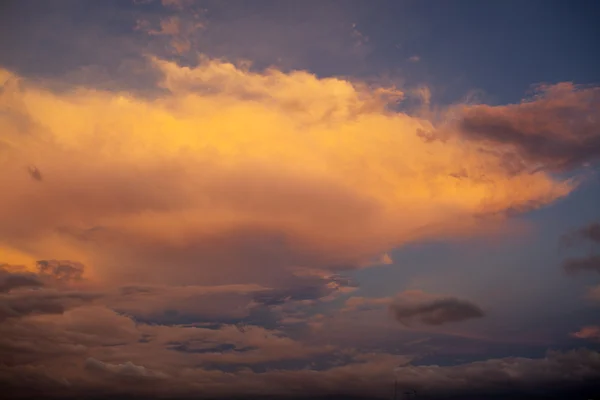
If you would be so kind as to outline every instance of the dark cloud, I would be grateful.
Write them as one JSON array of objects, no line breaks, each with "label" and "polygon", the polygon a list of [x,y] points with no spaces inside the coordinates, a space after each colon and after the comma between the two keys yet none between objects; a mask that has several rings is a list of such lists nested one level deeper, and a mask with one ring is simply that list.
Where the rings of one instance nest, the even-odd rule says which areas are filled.
[{"label": "dark cloud", "polygon": [[67,310],[90,302],[100,297],[100,294],[74,291],[59,291],[51,289],[41,289],[37,290],[15,293],[9,293],[0,295],[0,322],[10,318],[18,318],[30,315],[45,314],[62,314]]},{"label": "dark cloud", "polygon": [[[591,223],[566,234],[561,237],[561,245],[568,248],[585,245],[595,245],[600,244],[600,223],[596,222]],[[581,257],[569,258],[563,261],[562,266],[565,271],[570,274],[576,274],[581,272],[592,271],[600,272],[600,255],[589,254],[591,255]]]},{"label": "dark cloud", "polygon": [[[319,399],[352,398],[356,396],[369,396],[368,398],[388,398],[395,378],[402,393],[413,389],[419,398],[436,399],[539,399],[591,398],[598,393],[600,373],[599,353],[591,350],[582,349],[568,352],[550,352],[543,358],[508,357],[448,366],[430,365],[406,365],[394,368],[400,360],[390,356],[363,355],[363,362],[350,361],[349,365],[335,366],[321,370],[294,369],[269,369],[260,373],[245,369],[234,369],[229,372],[198,367],[182,372],[165,363],[165,371],[149,368],[133,361],[103,361],[92,356],[80,361],[91,380],[75,379],[62,386],[51,369],[39,366],[0,367],[0,382],[7,381],[13,384],[14,393],[24,395],[37,392],[49,397],[61,392],[63,398],[93,393],[102,394],[97,398],[114,398],[119,395],[129,398],[140,396],[147,398],[254,398],[287,399],[304,398]],[[14,385],[28,381],[29,385]]]},{"label": "dark cloud", "polygon": [[568,247],[574,246],[583,242],[591,242],[600,244],[600,222],[593,222],[585,226],[575,230],[563,236],[561,239],[562,244]]},{"label": "dark cloud", "polygon": [[357,284],[350,279],[338,274],[325,273],[321,276],[293,276],[273,288],[254,284],[244,284],[213,286],[181,285],[127,285],[110,292],[110,296],[106,299],[105,304],[118,311],[133,317],[137,322],[157,323],[167,325],[190,324],[231,324],[240,322],[256,324],[262,326],[276,327],[284,319],[289,322],[291,317],[305,321],[307,312],[324,303],[329,302],[354,290]]},{"label": "dark cloud", "polygon": [[231,351],[236,352],[244,352],[254,350],[258,350],[258,347],[250,346],[242,347],[238,347],[234,344],[228,343],[223,343],[215,346],[204,348],[190,348],[188,343],[176,343],[171,348],[176,351],[191,353],[196,353],[200,354],[207,353],[222,353]]},{"label": "dark cloud", "polygon": [[26,272],[12,272],[4,268],[0,264],[0,292],[8,292],[15,289],[26,287],[40,287],[44,285],[37,275],[32,273]]},{"label": "dark cloud", "polygon": [[[51,260],[37,262],[39,273],[28,272],[21,267],[0,266],[0,322],[13,318],[18,318],[30,315],[49,314],[61,314],[70,309],[97,299],[101,294],[90,292],[81,291],[59,290],[60,284],[72,280],[79,280],[84,269],[83,265],[69,261],[59,261]],[[14,289],[31,289],[29,290],[18,290]]]},{"label": "dark cloud", "polygon": [[445,298],[413,304],[409,303],[395,303],[390,306],[394,316],[398,321],[407,325],[414,321],[429,325],[441,325],[446,323],[462,321],[475,318],[480,318],[485,315],[483,310],[478,306],[468,301],[452,298]]},{"label": "dark cloud", "polygon": [[34,166],[30,166],[28,169],[29,174],[31,177],[33,179],[39,182],[41,182],[43,179],[41,172],[38,168]]},{"label": "dark cloud", "polygon": [[457,123],[458,130],[470,139],[489,141],[497,144],[512,146],[522,158],[522,164],[536,165],[554,169],[576,168],[587,162],[596,161],[600,156],[600,89],[596,87],[581,88],[567,82],[554,85],[543,85],[538,88],[534,98],[517,104],[502,106],[477,105],[464,107],[460,112]]},{"label": "dark cloud", "polygon": [[67,260],[41,260],[37,262],[38,271],[42,275],[49,276],[57,280],[62,282],[77,281],[81,280],[84,272],[84,266],[80,263]]},{"label": "dark cloud", "polygon": [[335,293],[335,292],[349,288],[355,288],[357,284],[347,277],[337,274],[332,274],[321,277],[307,277],[294,279],[291,284],[281,289],[270,289],[259,292],[254,295],[254,301],[267,306],[280,305],[289,302],[308,300],[320,300]]},{"label": "dark cloud", "polygon": [[578,258],[571,258],[564,261],[562,265],[565,271],[570,274],[576,274],[582,272],[591,271],[600,272],[600,255],[591,255],[593,256]]},{"label": "dark cloud", "polygon": [[2,390],[2,395],[4,399],[42,398],[46,396],[52,398],[56,393],[69,387],[69,382],[65,379],[59,379],[53,378],[46,367],[38,365],[31,365],[9,366],[5,364],[0,364],[0,390]]},{"label": "dark cloud", "polygon": [[130,316],[139,322],[156,323],[166,325],[209,323],[218,324],[239,322],[250,316],[251,311],[252,296],[259,288],[232,285],[220,287],[184,286],[128,286],[118,289],[116,293],[112,293],[105,303],[113,309]]},{"label": "dark cloud", "polygon": [[415,389],[423,397],[438,399],[457,399],[496,398],[503,399],[570,398],[575,394],[597,394],[600,387],[597,380],[600,376],[600,360],[598,352],[586,349],[580,349],[566,352],[548,352],[546,357],[536,359],[521,357],[509,357],[443,367],[437,365],[407,366],[396,369],[399,384],[403,387]]},{"label": "dark cloud", "polygon": [[324,297],[331,292],[326,286],[307,285],[286,289],[268,290],[258,293],[254,296],[254,301],[262,305],[271,306],[280,305],[291,301],[312,300]]},{"label": "dark cloud", "polygon": [[579,232],[580,236],[584,238],[592,241],[598,243],[600,243],[600,223],[596,222],[594,222],[580,229]]}]

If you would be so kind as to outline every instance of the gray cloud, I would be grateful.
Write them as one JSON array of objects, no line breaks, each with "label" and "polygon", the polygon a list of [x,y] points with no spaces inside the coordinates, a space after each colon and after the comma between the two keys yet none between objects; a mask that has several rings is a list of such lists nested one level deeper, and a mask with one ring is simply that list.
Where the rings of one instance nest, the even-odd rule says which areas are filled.
[{"label": "gray cloud", "polygon": [[0,295],[0,322],[10,318],[19,318],[30,315],[45,314],[61,314],[70,309],[92,301],[100,297],[100,294],[75,291],[59,291],[51,289],[42,289],[20,293],[10,293]]},{"label": "gray cloud", "polygon": [[562,236],[561,242],[564,246],[571,247],[580,244],[584,242],[591,242],[600,244],[600,222],[593,222],[583,227],[582,227]]},{"label": "gray cloud", "polygon": [[579,230],[579,233],[582,237],[597,243],[600,243],[600,223],[596,222],[594,222],[584,227]]},{"label": "gray cloud", "polygon": [[8,292],[14,289],[26,287],[40,287],[44,285],[37,275],[32,273],[26,272],[11,272],[4,268],[0,264],[0,292]]},{"label": "gray cloud", "polygon": [[[553,85],[545,85],[538,88],[536,95],[532,100],[505,106],[496,106],[480,105],[464,107],[460,112],[457,123],[458,130],[470,139],[489,141],[497,144],[512,146],[522,158],[522,165],[541,165],[546,168],[555,169],[577,168],[587,162],[596,161],[600,156],[600,89],[596,87],[581,88],[566,82]],[[508,155],[515,156],[509,150]]]},{"label": "gray cloud", "polygon": [[67,260],[41,260],[36,263],[40,274],[44,276],[49,276],[57,280],[62,282],[77,281],[81,280],[85,269],[81,263]]},{"label": "gray cloud", "polygon": [[208,286],[186,285],[126,285],[111,292],[105,303],[112,308],[133,317],[140,322],[156,323],[168,325],[199,323],[221,325],[241,322],[273,327],[277,326],[283,320],[290,321],[289,317],[300,318],[304,323],[308,313],[320,304],[331,301],[355,289],[357,285],[350,279],[338,274],[325,273],[321,276],[293,276],[279,283],[278,287],[269,287],[253,284],[243,284]]},{"label": "gray cloud", "polygon": [[[21,267],[0,266],[0,322],[12,318],[19,318],[30,315],[49,314],[62,314],[67,310],[92,301],[100,297],[100,293],[68,290],[60,290],[61,284],[74,280],[80,280],[84,269],[84,265],[70,261],[43,260],[37,263],[39,273],[28,272]],[[18,290],[14,289],[36,289],[34,290]]]},{"label": "gray cloud", "polygon": [[555,398],[579,398],[571,396],[581,390],[585,393],[597,393],[598,386],[594,381],[600,377],[600,360],[598,352],[586,349],[579,349],[566,352],[551,351],[543,358],[508,357],[449,366],[427,365],[416,366],[410,365],[396,369],[398,382],[404,387],[415,388],[419,394],[427,394],[429,398],[457,398],[464,399],[487,398],[492,395],[496,398],[508,399]]},{"label": "gray cloud", "polygon": [[[600,223],[596,222],[593,222],[566,234],[561,237],[561,244],[568,248],[586,245],[596,245],[600,244]],[[600,272],[600,255],[589,254],[591,255],[581,257],[569,258],[563,261],[562,266],[565,271],[570,274],[576,274],[581,272],[592,271]]]},{"label": "gray cloud", "polygon": [[428,325],[441,325],[446,323],[455,322],[484,317],[485,313],[480,307],[468,301],[452,298],[445,298],[413,304],[409,303],[394,303],[390,307],[396,320],[407,325],[413,322],[418,322]]},{"label": "gray cloud", "polygon": [[41,182],[43,179],[41,172],[38,168],[34,166],[30,166],[28,169],[29,174],[31,177],[33,179],[39,182]]},{"label": "gray cloud", "polygon": [[357,284],[349,278],[339,274],[332,274],[324,277],[304,277],[294,279],[287,287],[280,289],[271,289],[258,292],[254,296],[254,301],[260,304],[270,306],[283,304],[287,302],[309,300],[319,300],[331,295],[340,290],[357,287]]},{"label": "gray cloud", "polygon": [[578,258],[571,258],[564,261],[562,265],[565,271],[570,274],[576,274],[582,272],[591,271],[600,272],[600,255],[591,255],[593,256]]}]

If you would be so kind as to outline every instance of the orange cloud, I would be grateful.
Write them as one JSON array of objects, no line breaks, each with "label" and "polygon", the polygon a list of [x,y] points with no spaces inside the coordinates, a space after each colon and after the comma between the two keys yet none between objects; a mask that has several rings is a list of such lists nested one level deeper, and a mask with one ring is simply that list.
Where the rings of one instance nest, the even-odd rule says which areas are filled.
[{"label": "orange cloud", "polygon": [[[369,265],[390,249],[416,239],[484,232],[502,219],[479,218],[508,210],[541,206],[568,194],[575,184],[559,180],[543,172],[517,174],[507,170],[502,157],[481,151],[479,146],[464,140],[424,141],[419,132],[435,128],[430,120],[388,111],[389,92],[339,78],[320,78],[302,71],[286,73],[273,69],[257,72],[219,60],[202,59],[193,69],[160,59],[149,60],[162,74],[163,94],[151,99],[126,93],[102,91],[81,87],[59,92],[21,78],[8,71],[1,70],[0,123],[0,186],[10,188],[0,199],[0,249],[26,254],[35,259],[72,259],[89,266],[90,276],[108,280],[209,284],[259,283],[267,285],[289,275],[286,268],[311,267],[323,269],[355,268]],[[44,179],[38,182],[27,177],[26,165],[36,165]]]},{"label": "orange cloud", "polygon": [[595,286],[589,289],[586,295],[587,298],[594,301],[600,301],[600,285],[596,286]]},{"label": "orange cloud", "polygon": [[379,308],[383,308],[390,305],[394,299],[391,297],[376,298],[356,297],[351,297],[346,300],[345,305],[344,311],[361,311],[374,309]]},{"label": "orange cloud", "polygon": [[577,332],[572,333],[571,336],[576,337],[574,338],[593,340],[600,341],[600,326],[586,326],[581,329]]},{"label": "orange cloud", "polygon": [[151,36],[167,38],[170,50],[176,54],[182,55],[191,51],[196,41],[199,31],[204,30],[205,26],[202,16],[203,10],[193,7],[193,1],[179,0],[161,0],[163,7],[173,10],[173,15],[157,19],[141,19],[137,21],[136,29]]}]

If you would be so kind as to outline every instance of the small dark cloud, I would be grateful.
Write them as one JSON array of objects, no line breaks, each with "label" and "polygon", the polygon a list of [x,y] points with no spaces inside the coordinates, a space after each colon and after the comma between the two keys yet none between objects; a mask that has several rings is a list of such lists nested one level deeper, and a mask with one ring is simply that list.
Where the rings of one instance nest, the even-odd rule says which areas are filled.
[{"label": "small dark cloud", "polygon": [[[584,245],[592,245],[592,246],[600,244],[600,223],[596,222],[593,222],[566,234],[561,237],[561,245],[568,248]],[[581,272],[592,271],[600,272],[600,255],[591,254],[591,255],[581,257],[569,258],[563,261],[562,266],[565,271],[570,274],[576,274]]]},{"label": "small dark cloud", "polygon": [[485,313],[480,307],[468,301],[452,298],[443,298],[425,302],[413,304],[409,303],[393,303],[390,307],[396,320],[408,326],[411,322],[418,322],[428,325],[440,325],[448,323],[483,317]]},{"label": "small dark cloud", "polygon": [[35,166],[32,166],[28,167],[28,172],[32,179],[39,182],[43,181],[43,177],[40,170],[36,167]]},{"label": "small dark cloud", "polygon": [[579,231],[581,236],[587,239],[597,243],[600,243],[600,223],[596,222],[594,222],[583,228]]},{"label": "small dark cloud", "polygon": [[600,255],[593,255],[588,257],[574,258],[568,259],[563,262],[562,266],[565,271],[570,274],[576,274],[582,272],[590,271],[594,271],[600,273]]},{"label": "small dark cloud", "polygon": [[594,222],[587,225],[565,235],[561,239],[562,244],[565,246],[570,247],[587,242],[591,242],[600,244],[600,222]]}]

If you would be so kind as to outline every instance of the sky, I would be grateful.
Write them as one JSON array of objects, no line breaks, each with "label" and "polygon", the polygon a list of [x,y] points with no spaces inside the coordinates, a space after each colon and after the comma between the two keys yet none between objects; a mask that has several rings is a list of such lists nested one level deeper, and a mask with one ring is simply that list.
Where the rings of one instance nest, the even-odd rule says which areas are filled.
[{"label": "sky", "polygon": [[146,0],[8,0],[0,3],[0,390],[11,398],[209,399],[382,399],[411,392],[424,399],[483,399],[592,398],[600,394],[600,60],[598,50],[600,7],[595,1],[357,0],[254,1]]}]

